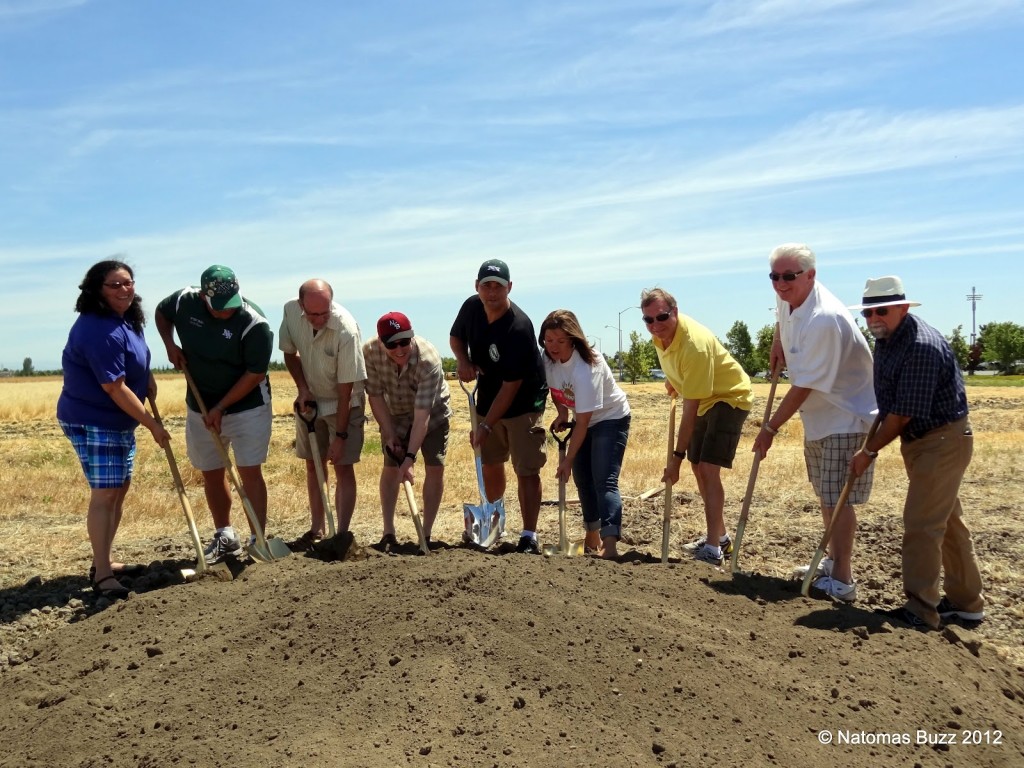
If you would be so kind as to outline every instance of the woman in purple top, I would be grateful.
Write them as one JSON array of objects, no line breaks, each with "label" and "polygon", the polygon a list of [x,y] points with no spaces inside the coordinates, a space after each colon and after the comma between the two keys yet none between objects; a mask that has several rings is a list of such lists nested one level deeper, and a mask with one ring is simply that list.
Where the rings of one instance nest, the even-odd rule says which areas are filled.
[{"label": "woman in purple top", "polygon": [[72,328],[62,355],[64,382],[57,406],[57,420],[75,449],[91,489],[86,526],[93,550],[93,565],[89,572],[94,591],[108,599],[125,598],[129,593],[116,576],[138,574],[143,566],[127,566],[112,559],[112,544],[122,516],[122,506],[130,484],[135,451],[135,428],[142,422],[162,447],[171,437],[145,409],[143,401],[147,394],[155,399],[156,385],[150,370],[150,353],[143,334],[145,319],[139,298],[135,293],[133,272],[129,266],[117,260],[103,260],[90,268],[82,282],[75,308],[79,315]]}]

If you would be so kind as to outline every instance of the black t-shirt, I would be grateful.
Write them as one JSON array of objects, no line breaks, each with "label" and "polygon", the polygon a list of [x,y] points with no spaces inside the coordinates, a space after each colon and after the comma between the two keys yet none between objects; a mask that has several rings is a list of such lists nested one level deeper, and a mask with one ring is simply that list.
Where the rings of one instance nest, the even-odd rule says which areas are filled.
[{"label": "black t-shirt", "polygon": [[548,391],[539,347],[531,319],[515,304],[510,301],[510,309],[495,322],[489,324],[483,302],[475,295],[467,299],[461,307],[449,334],[463,341],[468,345],[470,361],[481,370],[476,398],[478,413],[483,416],[487,414],[503,383],[507,381],[523,381],[503,418],[509,418],[544,410]]}]

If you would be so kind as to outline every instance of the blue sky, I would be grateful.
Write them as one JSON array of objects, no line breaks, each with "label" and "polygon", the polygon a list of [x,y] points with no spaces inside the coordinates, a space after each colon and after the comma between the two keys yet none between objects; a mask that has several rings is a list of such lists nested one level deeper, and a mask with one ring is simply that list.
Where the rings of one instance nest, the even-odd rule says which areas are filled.
[{"label": "blue sky", "polygon": [[[1020,0],[620,1],[293,2],[74,0],[0,0],[0,366],[19,368],[28,355],[38,368],[58,367],[81,277],[93,262],[120,253],[133,266],[147,309],[214,263],[229,264],[277,329],[283,304],[306,277],[326,277],[369,336],[379,315],[398,308],[444,352],[452,319],[485,258],[500,257],[511,265],[514,299],[538,324],[550,309],[570,308],[607,354],[642,325],[637,304],[640,289],[659,284],[678,296],[681,309],[723,337],[737,319],[755,331],[774,319],[766,256],[778,242],[806,241],[818,252],[820,280],[851,305],[859,299],[866,278],[899,273],[924,318],[948,335],[958,323],[971,331],[970,291],[981,293],[977,322],[1024,321],[1019,298],[1024,284],[1024,82],[1019,75],[1024,6]],[[152,322],[146,331],[158,365],[167,363]]]}]

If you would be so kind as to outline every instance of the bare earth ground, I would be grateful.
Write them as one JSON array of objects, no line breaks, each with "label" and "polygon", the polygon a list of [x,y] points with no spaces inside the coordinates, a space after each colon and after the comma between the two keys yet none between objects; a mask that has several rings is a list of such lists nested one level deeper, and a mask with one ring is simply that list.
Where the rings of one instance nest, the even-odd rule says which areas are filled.
[{"label": "bare earth ground", "polygon": [[[899,558],[903,488],[876,489],[858,532],[859,603],[849,607],[802,598],[786,572],[813,552],[821,527],[780,525],[780,515],[817,515],[806,495],[784,500],[774,493],[767,461],[763,493],[755,491],[739,576],[679,558],[678,544],[699,531],[699,504],[683,482],[674,494],[673,563],[659,563],[663,499],[627,500],[623,562],[516,555],[508,543],[488,555],[451,545],[423,558],[411,547],[395,556],[359,546],[344,563],[299,556],[244,568],[235,580],[182,583],[177,570],[193,562],[187,538],[118,541],[119,553],[152,565],[128,601],[111,605],[90,595],[82,568],[47,564],[45,554],[0,583],[0,766],[573,766],[693,765],[1024,766],[1024,690],[1021,605],[1020,466],[993,478],[978,455],[963,493],[988,586],[987,620],[974,631],[956,626],[929,635],[890,626],[870,611],[900,604]],[[1023,403],[987,403],[974,402],[976,424]],[[543,511],[542,541],[556,542],[557,516],[550,505]],[[380,535],[369,523],[357,532],[360,545]],[[519,522],[510,498],[509,531]]]}]

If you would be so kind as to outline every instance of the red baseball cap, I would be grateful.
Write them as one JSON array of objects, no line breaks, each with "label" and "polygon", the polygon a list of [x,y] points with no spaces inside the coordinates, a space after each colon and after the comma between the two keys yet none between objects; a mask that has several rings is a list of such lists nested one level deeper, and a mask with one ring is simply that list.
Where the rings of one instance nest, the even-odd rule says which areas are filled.
[{"label": "red baseball cap", "polygon": [[396,311],[392,311],[382,316],[377,323],[377,334],[381,341],[385,343],[405,339],[409,339],[413,338],[414,334],[411,324],[407,316],[402,313]]}]

